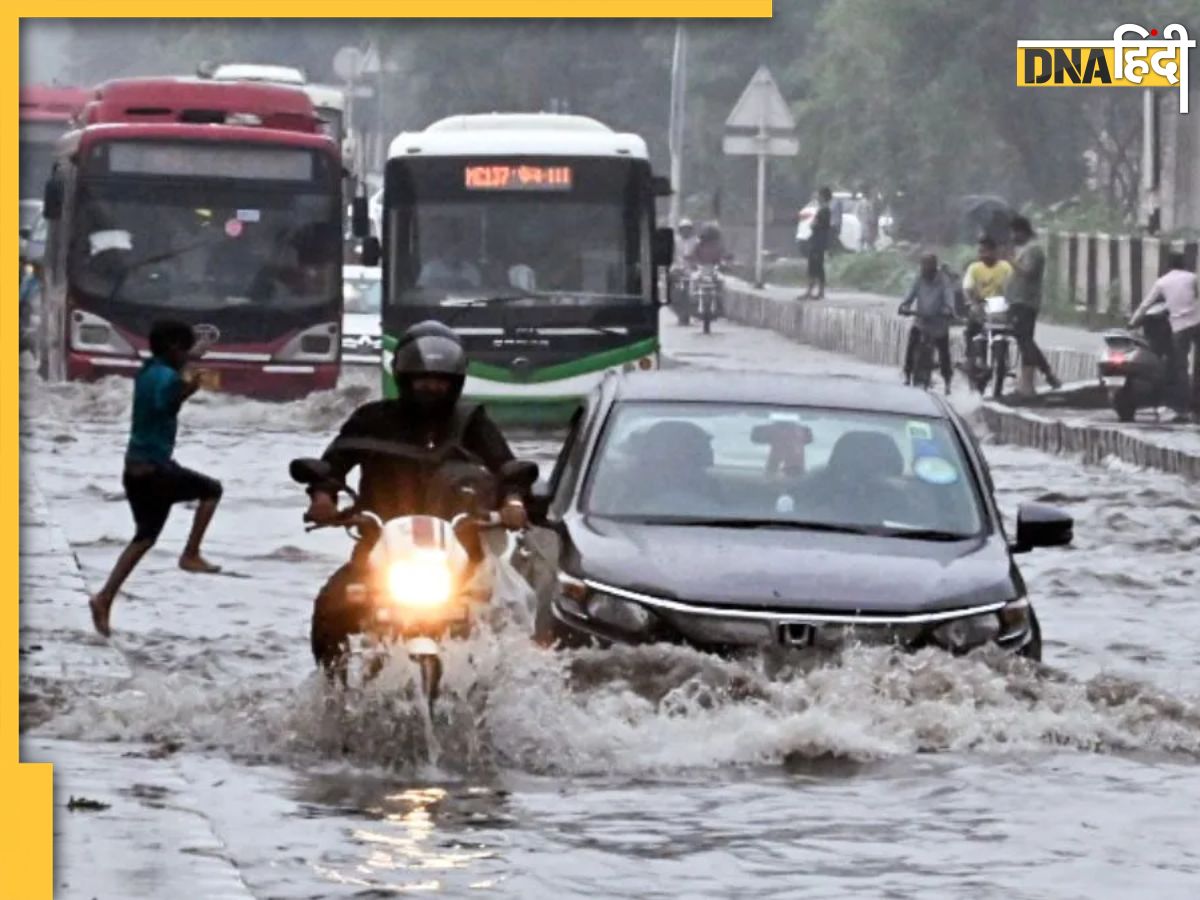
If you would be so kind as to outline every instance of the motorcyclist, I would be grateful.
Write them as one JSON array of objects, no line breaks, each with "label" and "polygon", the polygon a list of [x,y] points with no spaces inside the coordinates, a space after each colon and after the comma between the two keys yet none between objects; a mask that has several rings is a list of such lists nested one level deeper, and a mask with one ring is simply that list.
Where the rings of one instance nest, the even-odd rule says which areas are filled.
[{"label": "motorcyclist", "polygon": [[[439,495],[444,480],[438,476],[449,466],[466,466],[498,476],[503,465],[515,458],[506,440],[482,407],[460,402],[467,366],[467,357],[456,334],[444,324],[430,321],[412,326],[399,340],[392,365],[400,397],[366,403],[352,414],[321,458],[330,466],[330,483],[309,487],[311,502],[304,519],[320,525],[336,524],[340,518],[334,481],[343,482],[354,467],[361,467],[356,509],[373,512],[384,520],[414,514],[434,514],[444,500]],[[347,638],[362,629],[360,609],[346,602],[345,587],[361,578],[370,548],[369,542],[359,542],[349,562],[332,575],[315,600],[312,627],[312,650],[317,662],[331,668],[344,651]],[[502,523],[513,530],[525,526],[527,519],[524,503],[517,494],[507,494],[499,505]]]},{"label": "motorcyclist", "polygon": [[955,318],[953,286],[939,268],[937,256],[928,252],[921,257],[919,273],[900,307],[901,314],[912,310],[916,319],[910,331],[905,354],[904,373],[906,384],[912,384],[918,337],[922,332],[932,341],[937,350],[939,366],[945,383],[946,394],[950,392],[952,372],[949,343],[949,327]]},{"label": "motorcyclist", "polygon": [[678,265],[684,268],[690,268],[693,263],[693,255],[699,240],[695,232],[694,222],[687,218],[682,218],[677,226],[675,258]]},{"label": "motorcyclist", "polygon": [[969,363],[975,360],[974,338],[982,332],[986,316],[984,302],[991,297],[1003,296],[1008,280],[1012,274],[1012,266],[1008,261],[1000,258],[996,241],[987,234],[978,241],[978,258],[968,266],[963,278],[962,286],[967,302],[967,318],[964,335]]},{"label": "motorcyclist", "polygon": [[[717,223],[713,222],[707,224],[700,230],[696,247],[693,256],[695,263],[699,266],[707,266],[718,267],[725,261],[726,255],[721,231]],[[723,290],[718,290],[716,302],[716,315],[721,318],[724,314]]]}]

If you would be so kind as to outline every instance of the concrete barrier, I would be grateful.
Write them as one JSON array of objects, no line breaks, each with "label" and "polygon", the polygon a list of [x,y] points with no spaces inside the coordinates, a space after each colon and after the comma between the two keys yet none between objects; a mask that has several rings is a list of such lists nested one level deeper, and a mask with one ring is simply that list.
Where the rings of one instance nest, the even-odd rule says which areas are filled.
[{"label": "concrete barrier", "polygon": [[[859,308],[770,297],[762,293],[730,285],[726,295],[726,314],[734,321],[749,326],[768,329],[817,348],[854,357],[872,363],[901,367],[910,321],[879,308]],[[1079,455],[1090,464],[1111,458],[1200,481],[1200,450],[1166,446],[1150,436],[1112,424],[1067,421],[985,400],[977,417],[995,440],[1059,454]],[[1096,354],[1059,348],[1043,348],[1056,371],[1064,381],[1086,381],[1096,379]],[[961,354],[961,335],[956,335],[957,353]]]},{"label": "concrete barrier", "polygon": [[[825,350],[842,353],[877,364],[901,366],[908,332],[911,321],[893,313],[875,308],[860,308],[775,299],[754,291],[731,287],[727,292],[727,314],[736,322],[757,327],[767,328]],[[1090,352],[1047,346],[1042,348],[1056,374],[1064,383],[1097,379],[1097,356],[1101,343],[1097,336],[1097,351]],[[952,349],[958,359],[964,355],[961,330],[952,334]]]}]

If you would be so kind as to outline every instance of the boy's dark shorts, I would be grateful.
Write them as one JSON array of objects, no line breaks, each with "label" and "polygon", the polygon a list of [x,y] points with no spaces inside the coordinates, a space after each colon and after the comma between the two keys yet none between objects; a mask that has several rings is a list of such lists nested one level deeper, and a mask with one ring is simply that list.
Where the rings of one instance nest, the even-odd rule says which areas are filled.
[{"label": "boy's dark shorts", "polygon": [[156,540],[166,523],[171,508],[175,503],[220,499],[223,489],[219,481],[170,461],[164,464],[128,463],[123,476],[123,484],[136,526],[135,541]]}]

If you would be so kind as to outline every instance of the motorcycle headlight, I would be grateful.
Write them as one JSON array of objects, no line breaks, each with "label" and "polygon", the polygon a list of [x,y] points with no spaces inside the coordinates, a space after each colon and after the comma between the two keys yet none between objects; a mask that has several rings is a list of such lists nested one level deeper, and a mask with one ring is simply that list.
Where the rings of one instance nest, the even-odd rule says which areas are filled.
[{"label": "motorcycle headlight", "polygon": [[449,603],[454,594],[454,580],[446,554],[439,551],[423,551],[394,562],[388,567],[386,578],[389,598],[397,605],[423,609],[435,608]]},{"label": "motorcycle headlight", "polygon": [[933,640],[945,649],[955,652],[967,651],[993,640],[1000,634],[1001,625],[999,616],[995,613],[986,613],[953,620],[940,625],[932,633]]}]

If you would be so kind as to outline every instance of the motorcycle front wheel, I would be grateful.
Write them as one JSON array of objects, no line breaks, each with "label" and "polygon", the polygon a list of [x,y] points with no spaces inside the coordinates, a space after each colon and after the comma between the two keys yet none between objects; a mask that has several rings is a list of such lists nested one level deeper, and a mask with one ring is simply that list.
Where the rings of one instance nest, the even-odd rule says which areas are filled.
[{"label": "motorcycle front wheel", "polygon": [[431,711],[438,697],[443,670],[443,665],[440,657],[436,655],[423,655],[415,658],[421,671],[422,690]]},{"label": "motorcycle front wheel", "polygon": [[998,400],[1003,396],[1004,384],[1008,369],[1008,342],[1000,341],[993,347],[993,397]]}]

